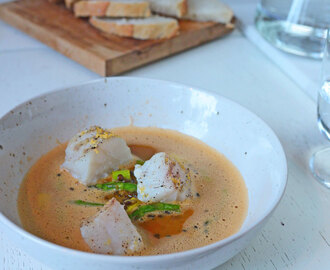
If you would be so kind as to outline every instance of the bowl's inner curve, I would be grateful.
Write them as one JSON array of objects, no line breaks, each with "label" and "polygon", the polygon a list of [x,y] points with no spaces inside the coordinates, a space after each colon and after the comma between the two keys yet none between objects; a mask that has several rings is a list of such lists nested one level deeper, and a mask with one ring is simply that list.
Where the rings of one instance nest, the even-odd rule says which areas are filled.
[{"label": "bowl's inner curve", "polygon": [[37,98],[16,108],[0,120],[0,211],[13,222],[20,226],[16,202],[19,186],[26,172],[39,157],[54,147],[60,142],[65,142],[79,131],[92,125],[98,125],[108,128],[133,124],[137,126],[154,126],[177,130],[200,139],[221,152],[239,169],[246,183],[249,195],[249,208],[247,217],[241,229],[246,230],[263,217],[276,203],[281,195],[284,186],[285,160],[280,144],[270,129],[261,121],[252,114],[238,105],[220,97],[186,87],[161,82],[125,80],[112,80],[109,82],[101,81],[53,93]]}]

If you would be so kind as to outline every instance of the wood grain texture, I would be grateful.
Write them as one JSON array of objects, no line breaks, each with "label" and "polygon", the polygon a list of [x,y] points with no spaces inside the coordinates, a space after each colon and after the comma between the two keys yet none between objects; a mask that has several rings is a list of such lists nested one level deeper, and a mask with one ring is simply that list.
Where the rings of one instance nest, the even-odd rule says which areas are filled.
[{"label": "wood grain texture", "polygon": [[61,53],[95,72],[103,76],[107,76],[116,75],[154,61],[188,49],[227,34],[233,30],[233,26],[226,26],[222,24],[209,22],[205,23],[186,21],[180,21],[180,34],[170,39],[162,40],[151,40],[143,41],[119,37],[101,32],[90,25],[86,19],[81,19],[75,18],[73,14],[62,5],[54,5],[45,0],[22,0],[14,2],[7,3],[0,5],[0,18],[9,24],[19,29],[46,44]]}]

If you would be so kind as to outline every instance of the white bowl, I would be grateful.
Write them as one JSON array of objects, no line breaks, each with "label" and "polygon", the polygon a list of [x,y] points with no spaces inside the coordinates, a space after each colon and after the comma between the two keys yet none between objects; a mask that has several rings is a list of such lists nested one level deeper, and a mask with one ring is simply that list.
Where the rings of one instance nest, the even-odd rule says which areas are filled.
[{"label": "white bowl", "polygon": [[[286,185],[287,173],[286,159],[281,144],[271,129],[255,115],[237,104],[213,93],[174,83],[146,79],[118,77],[102,79],[46,94],[20,105],[5,115],[0,121],[0,228],[8,238],[17,246],[46,265],[58,269],[84,269],[88,270],[121,269],[209,269],[223,263],[243,249],[259,231],[281,199]],[[225,239],[210,245],[188,251],[165,255],[138,257],[125,257],[93,254],[73,250],[56,245],[41,239],[21,229],[16,203],[19,186],[25,174],[38,158],[57,145],[58,141],[65,142],[79,131],[92,125],[100,125],[104,127],[126,126],[132,123],[137,126],[154,126],[173,129],[200,139],[218,150],[234,163],[243,176],[248,190],[249,204],[247,217],[239,232]]]}]

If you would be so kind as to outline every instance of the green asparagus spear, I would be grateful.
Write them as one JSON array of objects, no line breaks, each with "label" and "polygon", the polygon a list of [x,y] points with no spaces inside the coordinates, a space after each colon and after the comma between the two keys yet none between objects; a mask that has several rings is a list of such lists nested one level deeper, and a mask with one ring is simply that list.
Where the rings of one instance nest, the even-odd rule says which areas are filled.
[{"label": "green asparagus spear", "polygon": [[105,191],[112,190],[123,190],[131,192],[136,192],[137,190],[137,185],[133,183],[115,182],[107,182],[109,183],[100,184],[96,184],[94,187],[98,188],[96,189],[101,189]]},{"label": "green asparagus spear", "polygon": [[74,204],[86,206],[104,206],[104,204],[99,203],[89,202],[80,200],[76,200],[72,202],[74,203]]},{"label": "green asparagus spear", "polygon": [[128,216],[131,218],[138,219],[144,216],[146,213],[156,211],[171,211],[180,212],[180,205],[171,204],[163,203],[153,203],[155,204],[143,205],[141,206],[131,214]]}]

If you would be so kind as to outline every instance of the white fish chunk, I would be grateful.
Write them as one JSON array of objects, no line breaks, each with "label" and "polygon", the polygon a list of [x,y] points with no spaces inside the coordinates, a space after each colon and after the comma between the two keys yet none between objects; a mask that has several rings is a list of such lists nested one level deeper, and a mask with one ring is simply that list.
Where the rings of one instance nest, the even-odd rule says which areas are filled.
[{"label": "white fish chunk", "polygon": [[156,154],[142,165],[135,165],[134,175],[137,179],[137,187],[138,199],[144,202],[163,202],[182,201],[191,196],[191,181],[189,172],[184,166],[164,152]]},{"label": "white fish chunk", "polygon": [[72,138],[69,142],[65,152],[66,153],[65,160],[61,167],[69,172],[84,185],[91,185],[96,183],[98,179],[105,177],[113,170],[117,170],[119,166],[130,162],[133,158],[130,150],[125,141],[121,138],[115,135],[109,130],[101,128],[97,126],[94,126],[79,133]]},{"label": "white fish chunk", "polygon": [[115,198],[112,198],[101,210],[97,215],[84,221],[80,229],[83,238],[93,252],[97,253],[119,255],[126,255],[141,250],[144,246],[142,238],[135,228],[123,207]]}]

